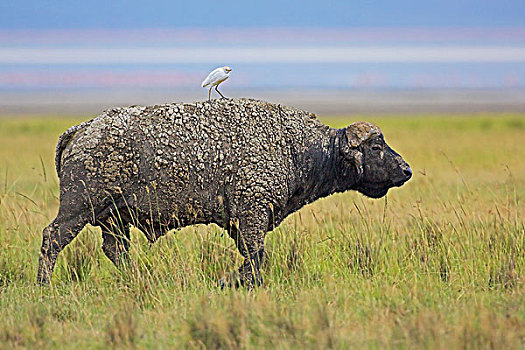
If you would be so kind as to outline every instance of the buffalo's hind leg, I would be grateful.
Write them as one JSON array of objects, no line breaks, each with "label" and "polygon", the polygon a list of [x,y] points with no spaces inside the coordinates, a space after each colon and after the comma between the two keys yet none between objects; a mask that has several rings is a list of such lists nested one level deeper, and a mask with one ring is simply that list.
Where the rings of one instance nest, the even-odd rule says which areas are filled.
[{"label": "buffalo's hind leg", "polygon": [[102,229],[103,244],[102,248],[106,256],[112,261],[115,266],[119,267],[128,260],[128,253],[130,245],[130,226],[128,222],[123,222],[115,223],[114,220],[106,220],[106,222],[101,225]]},{"label": "buffalo's hind leg", "polygon": [[87,218],[71,211],[59,210],[57,217],[43,230],[43,238],[40,253],[37,277],[37,284],[46,285],[50,282],[57,258],[60,252],[72,241],[88,222]]}]

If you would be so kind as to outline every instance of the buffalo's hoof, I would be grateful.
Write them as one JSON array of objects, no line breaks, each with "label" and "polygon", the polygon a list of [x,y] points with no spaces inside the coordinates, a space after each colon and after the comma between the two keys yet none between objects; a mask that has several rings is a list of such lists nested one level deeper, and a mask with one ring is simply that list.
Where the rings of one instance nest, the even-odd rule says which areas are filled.
[{"label": "buffalo's hoof", "polygon": [[243,287],[249,290],[261,287],[263,283],[263,278],[259,275],[257,279],[252,277],[243,279],[241,277],[238,273],[233,272],[220,279],[218,283],[218,286],[221,290],[227,288],[236,288]]},{"label": "buffalo's hoof", "polygon": [[218,287],[222,290],[226,288],[238,288],[243,285],[242,281],[241,281],[238,273],[236,272],[231,272],[219,280],[218,285]]}]

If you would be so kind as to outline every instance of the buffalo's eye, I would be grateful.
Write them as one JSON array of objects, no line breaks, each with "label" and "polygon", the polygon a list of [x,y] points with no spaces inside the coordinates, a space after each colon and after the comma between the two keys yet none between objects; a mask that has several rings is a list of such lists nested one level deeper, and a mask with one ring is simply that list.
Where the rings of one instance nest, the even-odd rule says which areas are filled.
[{"label": "buffalo's eye", "polygon": [[377,144],[373,144],[375,145],[372,145],[371,149],[374,151],[378,151],[382,150],[382,149],[381,145]]}]

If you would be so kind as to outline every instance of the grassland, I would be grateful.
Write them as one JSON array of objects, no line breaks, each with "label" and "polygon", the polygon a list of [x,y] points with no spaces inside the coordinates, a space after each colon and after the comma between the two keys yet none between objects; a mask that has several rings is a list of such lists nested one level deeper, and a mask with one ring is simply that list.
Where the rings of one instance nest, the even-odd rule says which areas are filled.
[{"label": "grassland", "polygon": [[0,119],[0,348],[23,347],[69,348],[143,347],[162,348],[387,348],[525,348],[525,321],[524,274],[525,117],[517,115],[444,116],[326,119],[332,126],[342,126],[356,119],[365,119],[380,124],[390,145],[405,157],[414,170],[414,178],[402,188],[391,190],[386,199],[370,200],[356,193],[340,194],[315,202],[288,218],[281,226],[267,236],[267,256],[263,271],[265,286],[255,291],[216,289],[217,280],[241,262],[231,240],[216,226],[197,226],[170,233],[151,247],[140,232],[132,231],[131,265],[119,272],[102,253],[100,230],[88,226],[61,255],[51,288],[41,288],[34,285],[42,228],[54,218],[58,204],[58,185],[53,163],[55,143],[59,134],[79,119]]}]

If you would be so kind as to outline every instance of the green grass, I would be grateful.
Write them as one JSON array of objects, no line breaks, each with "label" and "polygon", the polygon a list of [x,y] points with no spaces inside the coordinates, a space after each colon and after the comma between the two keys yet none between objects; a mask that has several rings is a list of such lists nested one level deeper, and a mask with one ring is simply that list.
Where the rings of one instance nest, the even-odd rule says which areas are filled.
[{"label": "green grass", "polygon": [[87,227],[60,256],[51,288],[41,288],[34,285],[42,228],[54,218],[58,205],[58,185],[53,163],[55,144],[60,133],[80,120],[52,119],[0,119],[0,348],[23,347],[71,347],[94,348],[114,347],[193,348],[407,348],[525,348],[524,248],[525,120],[521,115],[501,115],[400,117],[325,119],[328,124],[339,127],[358,119],[370,120],[381,126],[390,145],[405,157],[414,171],[414,178],[401,188],[391,190],[386,199],[370,200],[356,193],[340,194],[315,202],[288,218],[281,226],[267,236],[267,258],[263,266],[264,287],[253,291],[216,289],[218,279],[238,266],[241,259],[227,235],[216,226],[195,226],[172,232],[151,247],[140,232],[132,231],[131,264],[119,272],[102,253],[99,228]]}]

